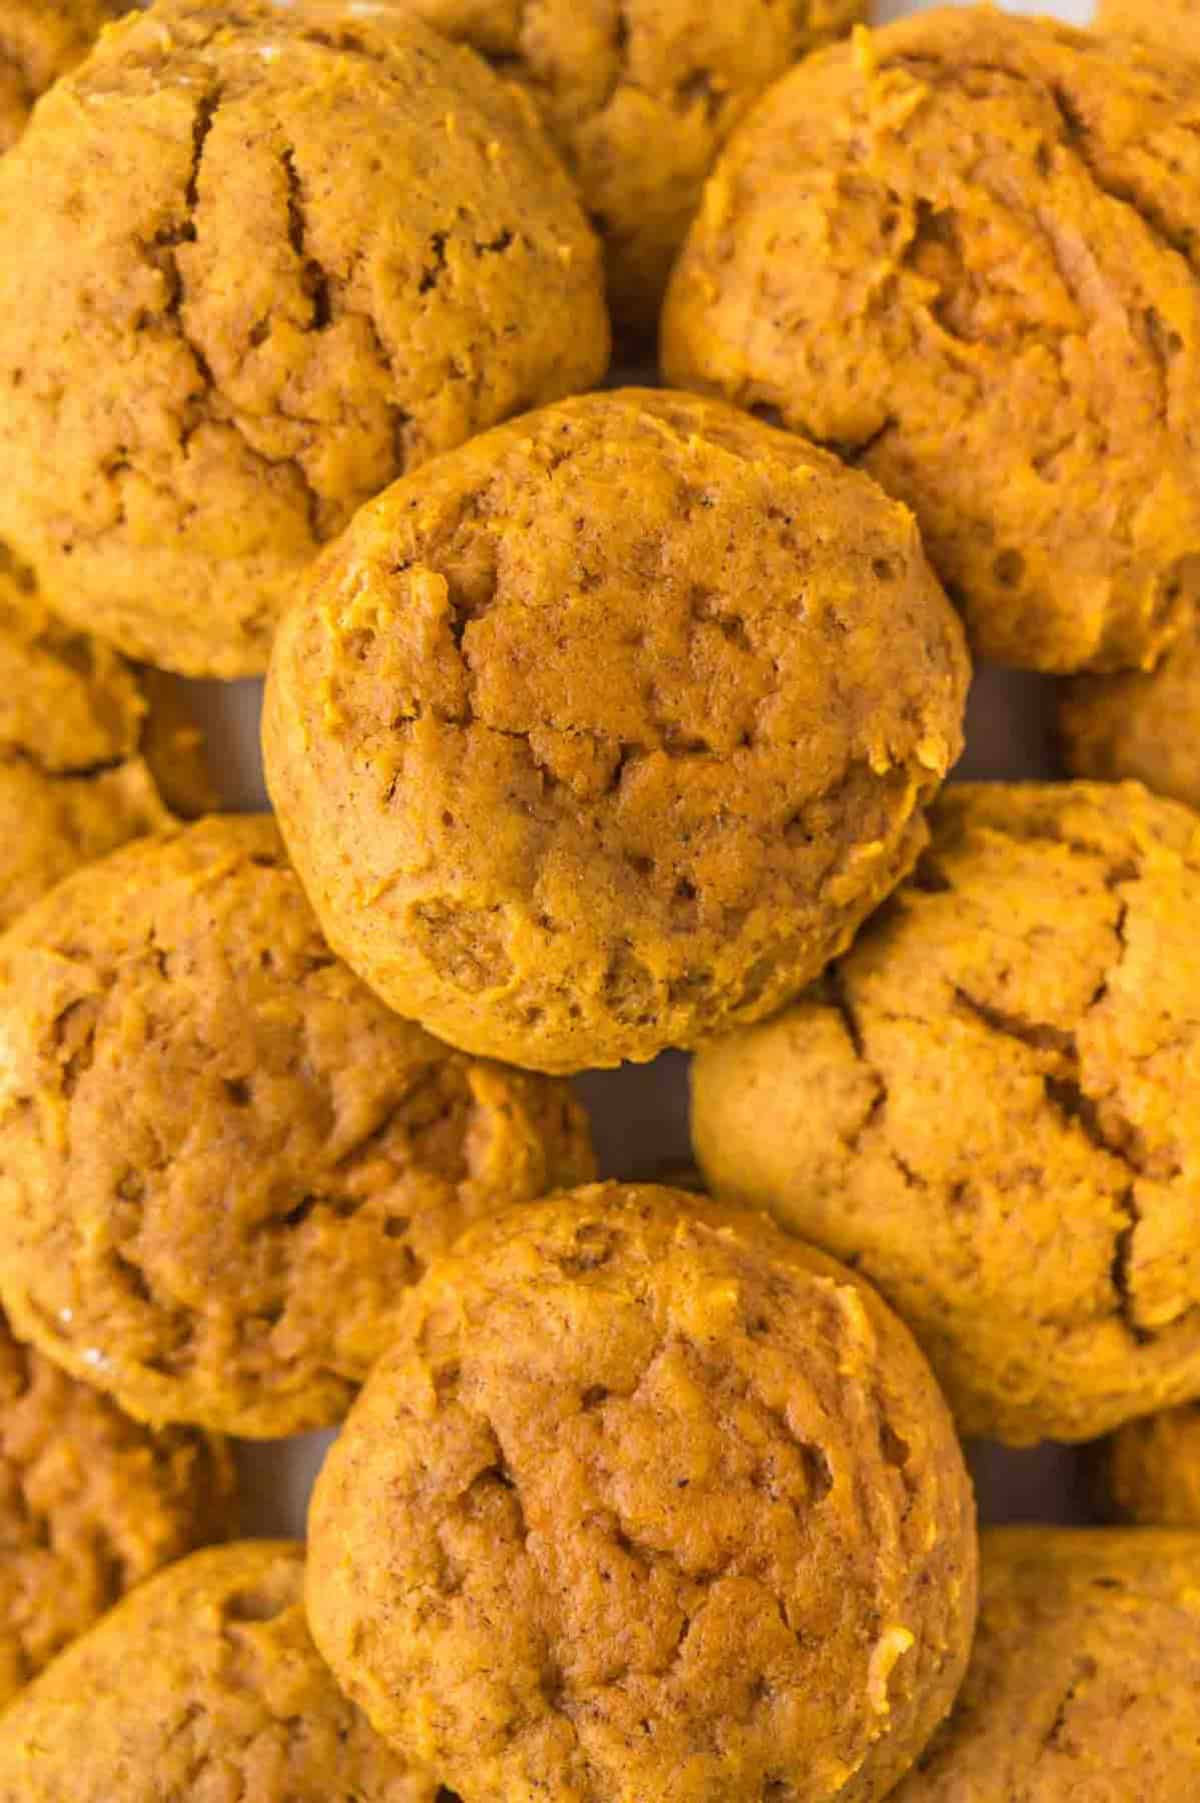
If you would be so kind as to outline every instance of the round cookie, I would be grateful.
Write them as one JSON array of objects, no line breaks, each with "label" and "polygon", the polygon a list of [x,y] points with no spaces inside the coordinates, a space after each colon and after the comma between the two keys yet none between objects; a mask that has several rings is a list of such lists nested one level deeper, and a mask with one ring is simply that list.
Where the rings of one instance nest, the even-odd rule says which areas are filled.
[{"label": "round cookie", "polygon": [[233,1463],[224,1444],[186,1429],[170,1428],[155,1433],[127,1418],[110,1400],[65,1374],[36,1351],[16,1341],[0,1315],[0,1653],[0,1707],[136,1583],[198,1545],[226,1537],[236,1523]]},{"label": "round cookie", "polygon": [[49,601],[65,616],[105,635],[130,655],[185,674],[229,677],[263,671],[276,619],[320,547],[341,530],[357,506],[406,469],[517,410],[591,384],[604,373],[609,349],[598,244],[529,101],[470,54],[387,7],[164,0],[109,32],[82,68],[55,88],[0,174],[0,532],[36,572]]},{"label": "round cookie", "polygon": [[808,60],[765,95],[720,159],[673,279],[663,315],[664,367],[671,382],[723,394],[837,448],[915,510],[932,561],[962,606],[977,651],[1007,664],[1052,672],[1151,666],[1200,599],[1200,283],[1191,246],[1200,240],[1200,158],[1194,77],[1186,63],[1044,21],[973,7],[923,13]]},{"label": "round cookie", "polygon": [[1059,734],[1066,768],[1074,775],[1108,781],[1126,777],[1139,779],[1152,790],[1200,809],[1200,741],[1196,732],[1200,713],[1200,617],[1191,620],[1151,673],[1131,672],[1104,677],[1079,677],[1063,685],[1059,706]]},{"label": "round cookie", "polygon": [[1094,24],[1099,31],[1129,35],[1158,46],[1176,56],[1200,60],[1200,5],[1197,0],[1099,0]]},{"label": "round cookie", "polygon": [[1134,1522],[1171,1527],[1200,1527],[1200,1404],[1192,1403],[1129,1422],[1115,1434],[1104,1449],[1104,1469],[1109,1495],[1121,1517]]},{"label": "round cookie", "polygon": [[983,1535],[979,1626],[969,1670],[955,1709],[890,1803],[1080,1803],[1140,1803],[1195,1795],[1200,1782],[1200,1622],[1200,1535],[1163,1532],[1020,1528],[989,1531]]},{"label": "round cookie", "polygon": [[337,1421],[390,1335],[398,1296],[470,1220],[593,1173],[585,1117],[564,1086],[457,1055],[385,1008],[328,949],[268,817],[216,818],[130,846],[62,883],[0,940],[0,1292],[17,1329],[66,1369],[111,1392],[132,1414],[151,1421],[180,1420],[254,1437],[271,1437]]},{"label": "round cookie", "polygon": [[0,25],[0,155],[11,148],[22,135],[35,101],[61,76],[76,66],[89,51],[104,25],[128,10],[122,0],[5,0]]},{"label": "round cookie", "polygon": [[64,1655],[0,1717],[0,1803],[164,1803],[164,1799],[295,1803],[435,1803],[438,1787],[375,1736],[357,1709],[340,1694],[312,1644],[302,1609],[303,1547],[288,1542],[246,1542],[194,1554],[145,1584]]},{"label": "round cookie", "polygon": [[616,323],[639,336],[654,333],[667,279],[700,199],[714,156],[758,94],[806,52],[842,34],[866,14],[865,0],[722,0],[586,0],[546,0],[535,8],[509,0],[397,0],[405,12],[419,16],[447,36],[473,46],[503,74],[526,87],[573,175],[605,245],[610,306]]},{"label": "round cookie", "polygon": [[170,817],[140,751],[147,707],[132,672],[114,651],[89,635],[68,630],[55,620],[40,601],[28,572],[0,545],[0,929],[72,870],[135,837],[168,825]]},{"label": "round cookie", "polygon": [[1141,1413],[1200,1395],[1200,943],[1200,820],[1134,785],[952,786],[932,814],[933,845],[908,882],[821,982],[774,1020],[703,1049],[693,1067],[693,1138],[698,1160],[714,1192],[767,1208],[788,1227],[850,1262],[877,1285],[917,1336],[941,1380],[962,1431],[1017,1443],[1092,1438]]},{"label": "round cookie", "polygon": [[948,1708],[965,1667],[975,1608],[975,1542],[970,1485],[944,1404],[906,1331],[858,1278],[753,1217],[665,1189],[608,1183],[512,1211],[470,1232],[404,1301],[395,1342],[375,1368],[318,1480],[311,1511],[307,1606],[316,1644],[377,1726],[468,1798],[608,1803],[630,1798],[864,1802],[887,1794]]},{"label": "round cookie", "polygon": [[279,632],[263,723],[267,779],[289,848],[332,944],[390,1004],[455,1044],[541,1070],[574,1070],[640,1060],[774,1010],[825,964],[912,864],[925,840],[923,808],[958,754],[968,669],[958,623],[925,560],[911,515],[821,451],[720,404],[660,391],[628,390],[573,399],[502,427],[406,479],[359,513]]}]

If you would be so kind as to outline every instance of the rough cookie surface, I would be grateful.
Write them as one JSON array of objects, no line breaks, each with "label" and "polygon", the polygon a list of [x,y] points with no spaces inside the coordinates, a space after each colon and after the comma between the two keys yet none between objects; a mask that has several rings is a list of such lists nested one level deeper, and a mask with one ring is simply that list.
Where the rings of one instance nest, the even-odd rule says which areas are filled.
[{"label": "rough cookie surface", "polygon": [[1059,710],[1060,737],[1065,764],[1071,774],[1106,781],[1135,777],[1154,791],[1200,809],[1200,743],[1195,726],[1200,716],[1200,615],[1189,623],[1151,673],[1132,672],[1104,677],[1079,677],[1064,685]]},{"label": "rough cookie surface", "polygon": [[138,749],[145,729],[146,705],[133,674],[116,653],[89,635],[67,629],[54,619],[39,599],[31,576],[0,543],[0,928],[9,925],[21,911],[74,869],[133,838],[168,824],[170,817]]},{"label": "rough cookie surface", "polygon": [[1167,50],[1177,57],[1200,58],[1200,3],[1196,0],[1099,0],[1094,22],[1099,31],[1127,34]]},{"label": "rough cookie surface", "polygon": [[1110,1497],[1120,1515],[1129,1521],[1154,1525],[1200,1528],[1200,1403],[1192,1403],[1130,1422],[1115,1434],[1105,1450],[1105,1471]]},{"label": "rough cookie surface", "polygon": [[1200,590],[1200,90],[1186,61],[985,7],[925,13],[808,60],[766,95],[720,159],[667,297],[663,361],[670,381],[718,392],[837,447],[916,511],[931,559],[962,604],[977,650],[1004,663],[1050,671],[1149,667],[1190,616]]},{"label": "rough cookie surface", "polygon": [[407,468],[513,412],[598,380],[609,355],[599,247],[529,101],[468,53],[386,7],[163,0],[150,15],[132,14],[47,100],[20,144],[0,165],[0,530],[35,571],[54,608],[148,661],[191,675],[261,673],[277,617],[320,545],[340,531],[356,507]]},{"label": "rough cookie surface", "polygon": [[483,54],[499,72],[526,87],[573,174],[605,244],[610,305],[616,322],[639,335],[653,333],[672,264],[696,209],[715,154],[756,97],[802,55],[844,33],[866,13],[865,0],[721,0],[588,0],[408,0],[396,0],[404,9]]},{"label": "rough cookie surface", "polygon": [[0,1706],[131,1588],[162,1566],[206,1542],[224,1538],[236,1525],[233,1461],[222,1443],[185,1429],[169,1428],[155,1433],[127,1418],[111,1401],[61,1372],[38,1352],[18,1342],[0,1316]]},{"label": "rough cookie surface", "polygon": [[141,1587],[62,1657],[0,1717],[0,1803],[195,1803],[434,1803],[438,1788],[377,1737],[355,1707],[341,1696],[311,1643],[302,1608],[303,1548],[297,1544],[248,1541],[195,1554]]},{"label": "rough cookie surface", "polygon": [[967,1677],[953,1712],[891,1803],[1115,1803],[1152,1803],[1195,1795],[1200,1784],[1200,1738],[1197,1734],[1197,1690],[1200,1685],[1200,1635],[1197,1631],[1197,1598],[1200,1593],[1200,1534],[1026,1528],[989,1531],[983,1537],[979,1628]]},{"label": "rough cookie surface", "polygon": [[0,155],[12,147],[24,131],[34,103],[52,83],[83,60],[104,25],[127,10],[123,0],[5,0],[0,20]]},{"label": "rough cookie surface", "polygon": [[661,391],[628,390],[571,400],[507,425],[425,468],[362,510],[280,632],[263,717],[267,779],[290,850],[332,943],[392,1005],[453,1043],[539,1069],[576,1070],[650,1056],[776,1009],[833,956],[909,867],[925,841],[924,806],[958,754],[968,669],[957,619],[927,565],[911,515],[824,453],[717,403]]},{"label": "rough cookie surface", "polygon": [[397,1297],[468,1222],[489,1211],[593,1174],[585,1119],[564,1086],[455,1054],[385,1008],[328,949],[269,818],[218,818],[129,847],[67,881],[28,912],[0,943],[0,1283],[14,1326],[61,1365],[114,1394],[135,1416],[187,1421],[252,1436],[275,1436],[338,1420],[389,1334]]},{"label": "rough cookie surface", "polygon": [[871,1800],[887,1793],[947,1710],[964,1668],[975,1604],[975,1545],[970,1487],[942,1400],[907,1333],[865,1284],[767,1223],[668,1189],[608,1184],[512,1211],[468,1235],[404,1301],[396,1342],[376,1367],[319,1479],[312,1508],[307,1600],[315,1641],[377,1726],[469,1798],[567,1803]]},{"label": "rough cookie surface", "polygon": [[1078,785],[951,787],[932,814],[933,844],[910,880],[822,982],[779,1018],[703,1050],[693,1069],[693,1136],[699,1162],[716,1192],[766,1207],[791,1228],[849,1261],[876,1283],[924,1345],[964,1431],[1016,1442],[1089,1439],[1135,1415],[1200,1393],[1200,941],[1200,821],[1137,786]]}]

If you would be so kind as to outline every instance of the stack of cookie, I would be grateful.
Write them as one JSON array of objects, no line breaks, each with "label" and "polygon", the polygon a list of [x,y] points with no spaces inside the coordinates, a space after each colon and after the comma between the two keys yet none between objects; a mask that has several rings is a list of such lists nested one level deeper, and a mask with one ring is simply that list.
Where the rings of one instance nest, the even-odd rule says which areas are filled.
[{"label": "stack of cookie", "polygon": [[[1153,47],[1153,16],[1122,6],[1096,35],[986,10],[950,9],[868,33],[857,1],[162,0],[106,29],[96,8],[9,0],[0,48],[0,570],[0,1803],[877,1803],[1188,1797],[1200,1782],[1200,1212],[1200,767],[1188,735],[1200,596],[1200,64]],[[603,1182],[574,1076],[675,1052],[692,1058],[693,1180]],[[1105,1502],[1138,1526],[989,1530],[980,1545],[962,1441],[1100,1443]],[[943,785],[962,753],[971,654],[1059,681],[1067,781]],[[176,680],[264,674],[263,759],[274,815],[223,815]],[[312,1496],[308,1544],[240,1539],[232,1447],[343,1425]],[[602,387],[613,345],[642,348],[658,323],[664,386]]]}]

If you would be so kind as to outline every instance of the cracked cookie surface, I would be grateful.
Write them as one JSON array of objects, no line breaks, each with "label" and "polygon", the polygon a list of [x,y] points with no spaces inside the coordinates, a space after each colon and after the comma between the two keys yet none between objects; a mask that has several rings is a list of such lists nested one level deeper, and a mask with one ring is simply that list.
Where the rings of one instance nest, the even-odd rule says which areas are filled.
[{"label": "cracked cookie surface", "polygon": [[36,100],[60,77],[76,66],[89,51],[104,25],[121,16],[128,9],[123,0],[5,0],[0,20],[0,155],[11,148],[22,135]]},{"label": "cracked cookie surface", "polygon": [[515,1210],[473,1231],[404,1299],[396,1342],[375,1368],[316,1485],[306,1597],[316,1643],[375,1723],[467,1797],[588,1803],[652,1797],[664,1803],[812,1803],[882,1798],[947,1711],[963,1670],[975,1611],[975,1537],[971,1491],[944,1403],[907,1332],[864,1283],[766,1222],[666,1188],[607,1183]]},{"label": "cracked cookie surface", "polygon": [[715,1192],[769,1208],[783,1223],[862,1269],[914,1330],[941,1379],[964,1432],[1016,1442],[1093,1438],[1133,1416],[1200,1393],[1200,1108],[1197,1093],[1200,1024],[1200,822],[1185,808],[1151,797],[1138,784],[1037,786],[969,785],[947,789],[931,816],[932,842],[913,875],[823,980],[777,1019],[703,1049],[693,1068],[693,1137],[698,1160]]},{"label": "cracked cookie surface", "polygon": [[1148,667],[1190,617],[1200,590],[1200,92],[1185,60],[986,8],[956,8],[915,17],[811,59],[771,89],[721,157],[673,280],[663,318],[664,367],[669,381],[719,392],[839,448],[916,511],[931,559],[963,607],[975,648],[1000,662],[1054,672]]},{"label": "cracked cookie surface", "polygon": [[1104,1449],[1103,1465],[1108,1494],[1120,1518],[1141,1524],[1200,1528],[1200,1403],[1191,1403],[1134,1420],[1118,1430]]},{"label": "cracked cookie surface", "polygon": [[534,1068],[569,1071],[642,1059],[776,1009],[834,955],[912,863],[925,840],[924,807],[958,754],[968,669],[958,621],[926,563],[911,515],[824,453],[716,402],[660,391],[627,390],[574,399],[511,423],[432,464],[363,509],[280,630],[263,712],[266,776],[286,839],[331,942],[391,1004],[453,1043]]},{"label": "cracked cookie surface", "polygon": [[393,0],[396,5],[483,54],[500,73],[526,87],[573,174],[605,244],[609,298],[615,322],[640,337],[653,333],[671,267],[696,209],[715,154],[759,93],[808,51],[843,34],[866,13],[865,0],[726,0],[716,6],[705,0],[553,0]]},{"label": "cracked cookie surface", "polygon": [[43,606],[30,575],[0,543],[0,928],[9,925],[21,911],[72,871],[135,837],[168,825],[170,818],[147,764],[138,752],[147,730],[145,701],[133,672],[112,649],[88,634],[67,629]]},{"label": "cracked cookie surface", "polygon": [[0,1707],[136,1583],[199,1545],[226,1537],[236,1523],[233,1461],[223,1443],[182,1428],[151,1431],[123,1414],[109,1399],[62,1372],[37,1351],[17,1341],[0,1319]]},{"label": "cracked cookie surface", "polygon": [[269,818],[216,818],[131,846],[69,879],[29,911],[0,943],[0,1287],[16,1329],[67,1369],[115,1395],[132,1414],[260,1437],[336,1422],[388,1337],[397,1297],[466,1224],[491,1210],[593,1174],[586,1121],[565,1086],[456,1054],[386,1009],[327,947]]},{"label": "cracked cookie surface", "polygon": [[1019,1528],[988,1531],[982,1538],[979,1626],[968,1673],[952,1713],[906,1781],[894,1793],[892,1803],[1104,1803],[1148,1803],[1195,1794],[1200,1781],[1197,1692],[1200,1681],[1200,1635],[1197,1631],[1197,1599],[1200,1594],[1200,1536],[1186,1533]]},{"label": "cracked cookie surface", "polygon": [[141,659],[187,674],[229,677],[263,670],[276,620],[321,545],[341,530],[356,507],[406,469],[516,411],[597,381],[609,355],[599,247],[529,101],[464,50],[384,7],[163,0],[152,15],[132,14],[48,99],[0,175],[0,530],[36,573],[51,605]]},{"label": "cracked cookie surface", "polygon": [[379,1739],[353,1704],[342,1697],[312,1644],[302,1609],[303,1547],[292,1542],[244,1542],[195,1554],[146,1583],[65,1654],[0,1717],[0,1803],[172,1803],[335,1803],[434,1803],[438,1787]]}]

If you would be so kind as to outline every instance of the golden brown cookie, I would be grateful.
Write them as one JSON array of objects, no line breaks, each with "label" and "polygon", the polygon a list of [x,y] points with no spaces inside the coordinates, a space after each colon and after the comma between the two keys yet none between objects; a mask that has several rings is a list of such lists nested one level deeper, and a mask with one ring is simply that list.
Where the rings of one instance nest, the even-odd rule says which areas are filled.
[{"label": "golden brown cookie", "polygon": [[268,783],[292,854],[331,942],[388,1002],[453,1043],[537,1069],[570,1070],[640,1060],[774,1010],[836,953],[914,860],[925,839],[923,807],[958,754],[968,670],[957,620],[925,561],[911,516],[824,453],[717,403],[658,391],[629,390],[574,399],[512,423],[418,472],[362,510],[282,629],[270,674],[263,730]]},{"label": "golden brown cookie", "polygon": [[138,669],[138,680],[148,708],[141,741],[142,754],[167,805],[179,818],[192,819],[217,810],[221,804],[205,737],[190,710],[180,680],[149,666]]},{"label": "golden brown cookie", "polygon": [[67,1369],[112,1393],[134,1414],[267,1438],[338,1420],[389,1336],[397,1297],[468,1222],[494,1209],[592,1174],[586,1121],[564,1086],[455,1054],[385,1008],[328,949],[268,817],[216,818],[129,847],[61,884],[0,940],[0,1289],[16,1328]]},{"label": "golden brown cookie", "polygon": [[104,25],[128,10],[122,0],[4,0],[0,21],[0,154],[8,150],[23,133],[34,103],[52,83],[83,60]]},{"label": "golden brown cookie", "polygon": [[720,160],[675,275],[664,312],[664,364],[670,381],[721,393],[836,447],[916,510],[931,559],[962,604],[977,650],[1003,662],[1049,672],[1150,666],[1200,599],[1200,282],[1189,246],[1200,242],[1200,87],[1185,62],[982,6],[927,12],[813,57],[770,90]]},{"label": "golden brown cookie", "polygon": [[1064,685],[1059,708],[1060,736],[1064,761],[1071,774],[1107,781],[1128,777],[1142,781],[1152,790],[1200,809],[1200,616],[1190,621],[1151,673],[1131,672],[1104,677],[1078,677]]},{"label": "golden brown cookie", "polygon": [[1200,3],[1196,0],[1099,0],[1094,23],[1100,31],[1130,35],[1170,51],[1173,55],[1200,59]]},{"label": "golden brown cookie", "polygon": [[168,1428],[156,1433],[132,1421],[109,1400],[67,1375],[36,1351],[16,1341],[0,1315],[0,1706],[134,1585],[198,1545],[224,1538],[236,1525],[233,1461],[223,1443],[186,1429]]},{"label": "golden brown cookie", "polygon": [[1120,1516],[1133,1522],[1172,1527],[1200,1527],[1200,1403],[1191,1403],[1130,1422],[1118,1431],[1104,1449],[1104,1470],[1109,1496]]},{"label": "golden brown cookie", "polygon": [[1200,1794],[1200,1534],[1023,1528],[990,1531],[983,1536],[979,1628],[967,1677],[953,1712],[890,1803],[1125,1803],[1163,1803]]},{"label": "golden brown cookie", "polygon": [[131,670],[114,651],[89,635],[64,628],[44,607],[27,572],[0,543],[0,928],[11,923],[22,910],[77,867],[142,834],[164,827],[171,820],[139,749],[145,729],[146,704]]},{"label": "golden brown cookie", "polygon": [[315,1641],[374,1724],[470,1800],[572,1803],[738,1803],[765,1798],[862,1803],[887,1793],[948,1709],[964,1668],[975,1610],[975,1536],[969,1483],[943,1402],[907,1332],[858,1278],[753,1217],[662,1188],[608,1183],[511,1211],[471,1232],[404,1300],[395,1343],[375,1368],[319,1479],[312,1508],[307,1602]]},{"label": "golden brown cookie", "polygon": [[35,571],[55,608],[138,657],[185,674],[226,676],[262,672],[277,617],[320,546],[341,530],[357,506],[406,469],[511,413],[598,380],[609,355],[599,247],[529,101],[465,51],[387,7],[255,1],[160,0],[149,15],[133,14],[53,93],[0,173],[0,530]]},{"label": "golden brown cookie", "polygon": [[866,11],[865,0],[721,0],[543,0],[534,7],[517,0],[397,0],[397,4],[455,40],[471,44],[501,73],[526,87],[574,177],[605,244],[610,305],[616,323],[640,337],[654,332],[667,279],[697,206],[715,154],[758,95],[804,53],[846,32]]},{"label": "golden brown cookie", "polygon": [[434,1803],[438,1787],[382,1742],[351,1703],[340,1694],[312,1645],[302,1609],[303,1547],[289,1542],[247,1541],[195,1554],[143,1585],[52,1666],[0,1718],[0,1803],[235,1803]]},{"label": "golden brown cookie", "polygon": [[924,1345],[964,1431],[1018,1443],[1091,1438],[1142,1412],[1200,1395],[1200,819],[1131,785],[953,786],[932,814],[933,844],[910,879],[821,982],[776,1019],[705,1048],[693,1067],[693,1136],[698,1160],[715,1192],[769,1208],[785,1225],[852,1263],[879,1287]]}]

